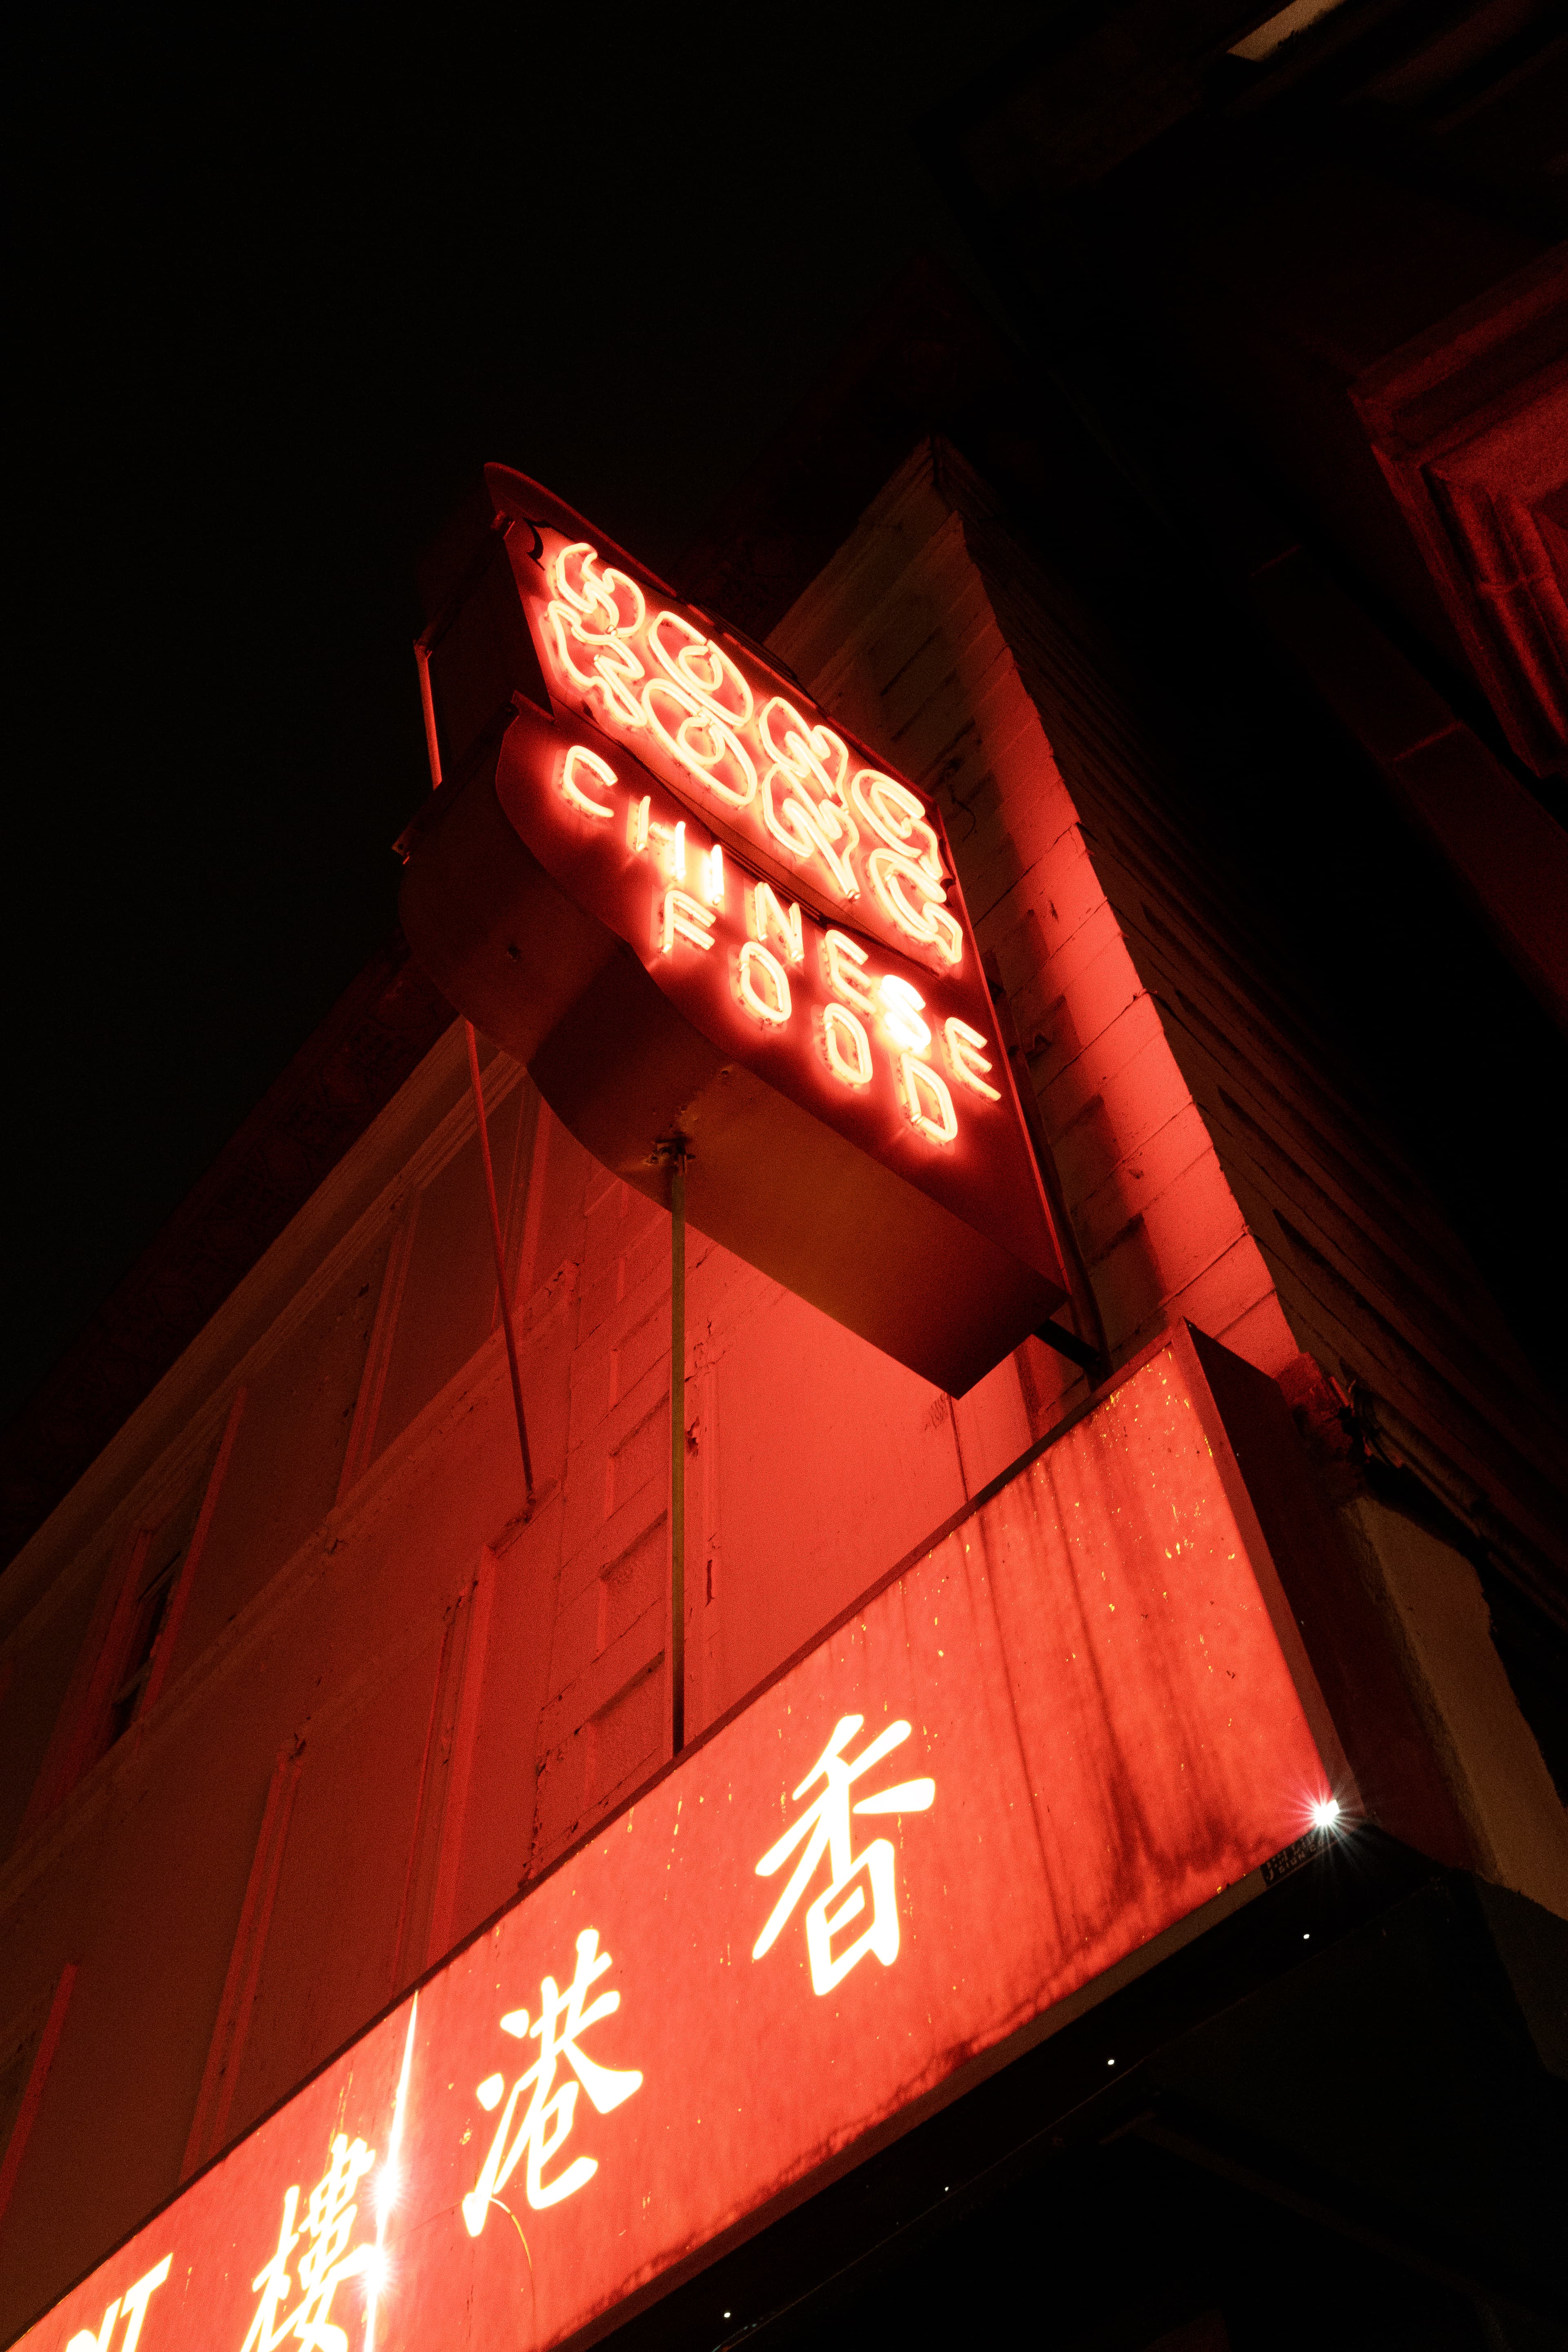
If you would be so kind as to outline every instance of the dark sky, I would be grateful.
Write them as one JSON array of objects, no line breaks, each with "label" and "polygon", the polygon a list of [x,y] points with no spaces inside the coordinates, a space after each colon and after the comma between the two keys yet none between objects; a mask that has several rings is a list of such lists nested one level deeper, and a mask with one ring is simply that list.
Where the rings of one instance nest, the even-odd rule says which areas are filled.
[{"label": "dark sky", "polygon": [[28,1392],[392,926],[399,870],[388,846],[426,788],[411,637],[420,623],[416,560],[491,457],[542,478],[658,568],[667,566],[783,423],[891,278],[921,250],[966,258],[913,133],[955,83],[993,65],[1040,19],[1037,6],[967,6],[934,39],[900,8],[729,12],[520,8],[468,32],[444,12],[300,16],[56,8],[9,57],[18,281],[12,306],[10,817],[5,894],[12,1208],[0,1420]]}]

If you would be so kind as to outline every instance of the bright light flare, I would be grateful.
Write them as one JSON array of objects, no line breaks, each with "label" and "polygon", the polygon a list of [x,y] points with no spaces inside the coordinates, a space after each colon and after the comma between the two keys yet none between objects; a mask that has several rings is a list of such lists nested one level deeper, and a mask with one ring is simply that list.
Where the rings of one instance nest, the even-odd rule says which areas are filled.
[{"label": "bright light flare", "polygon": [[364,2249],[365,2301],[363,2352],[374,2352],[379,2300],[392,2279],[392,2266],[384,2243],[389,2215],[396,2200],[401,2179],[400,2158],[418,2011],[418,1995],[415,1994],[411,2006],[387,2150],[375,2183],[374,2199],[377,2214],[374,2245]]},{"label": "bright light flare", "polygon": [[1310,1817],[1313,1827],[1321,1831],[1331,1830],[1340,1821],[1342,1809],[1337,1798],[1327,1796],[1314,1801],[1310,1807]]}]

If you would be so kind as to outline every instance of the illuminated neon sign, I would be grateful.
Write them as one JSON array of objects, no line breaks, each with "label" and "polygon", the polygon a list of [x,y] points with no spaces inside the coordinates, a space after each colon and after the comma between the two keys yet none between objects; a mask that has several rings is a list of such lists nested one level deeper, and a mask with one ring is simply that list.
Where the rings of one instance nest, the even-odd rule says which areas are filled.
[{"label": "illuminated neon sign", "polygon": [[[603,752],[573,741],[557,755],[558,789],[569,809],[610,844],[624,811],[626,847],[656,875],[654,924],[661,954],[721,950],[732,1000],[752,1022],[791,1034],[796,1053],[814,1051],[839,1086],[856,1089],[881,1081],[917,1138],[939,1150],[959,1142],[955,1087],[969,1115],[984,1106],[983,1149],[1013,1109],[990,1077],[989,1038],[958,1011],[927,1019],[928,1001],[978,961],[949,899],[954,882],[933,817],[913,788],[852,755],[846,738],[783,693],[755,657],[703,632],[682,612],[649,602],[635,577],[604,562],[596,547],[537,520],[522,594],[555,689],[616,740],[637,762],[628,789]],[[643,772],[656,776],[692,814],[656,818]],[[811,1008],[798,1003],[808,936],[824,993]],[[898,960],[898,969],[875,976],[868,950],[839,925],[853,925]],[[931,972],[921,990],[907,970],[910,958]]]},{"label": "illuminated neon sign", "polygon": [[[988,1038],[957,1013],[931,1014],[927,996],[903,969],[878,973],[868,949],[786,894],[785,887],[725,860],[724,844],[705,830],[700,819],[653,814],[654,794],[641,788],[643,771],[632,771],[629,790],[607,758],[584,744],[570,741],[548,758],[570,819],[606,829],[599,837],[624,875],[634,859],[644,862],[654,944],[665,959],[721,950],[720,962],[735,1004],[747,1020],[792,1034],[795,1052],[816,1052],[837,1084],[855,1089],[871,1085],[879,1072],[914,1132],[930,1145],[952,1146],[960,1137],[954,1091],[985,1105],[990,1123],[1005,1119],[1003,1091],[989,1082]],[[813,1003],[805,992],[813,974],[817,983]],[[947,961],[963,962],[961,942]],[[924,985],[934,996],[942,977]]]},{"label": "illuminated neon sign", "polygon": [[[947,901],[953,879],[931,814],[914,789],[852,754],[845,738],[817,717],[809,716],[738,646],[726,646],[668,604],[651,608],[636,579],[605,563],[594,544],[536,520],[538,584],[524,599],[562,699],[578,705],[674,791],[737,831],[756,861],[811,889],[843,919],[854,918],[901,951],[940,969],[962,967],[967,948],[961,922]],[[568,779],[567,796],[590,814],[605,814],[601,805],[585,805]]]},{"label": "illuminated neon sign", "polygon": [[[747,646],[672,593],[531,482],[489,469],[512,585],[539,655],[545,692],[517,690],[482,768],[445,784],[410,860],[403,915],[411,941],[451,1000],[525,1063],[551,1105],[598,1159],[662,1198],[661,1146],[688,1147],[688,1212],[700,1228],[955,1393],[1057,1312],[1065,1296],[1056,1243],[938,811]],[[465,677],[487,658],[478,620],[454,661]]]},{"label": "illuminated neon sign", "polygon": [[1162,1345],[1103,1402],[565,1860],[100,2266],[23,2340],[30,2352],[363,2352],[563,2344],[668,2277],[710,2241],[761,2221],[815,2176],[1039,2034],[1055,2005],[1242,1881],[1352,1793],[1296,1638],[1221,1423],[1184,1334]]}]

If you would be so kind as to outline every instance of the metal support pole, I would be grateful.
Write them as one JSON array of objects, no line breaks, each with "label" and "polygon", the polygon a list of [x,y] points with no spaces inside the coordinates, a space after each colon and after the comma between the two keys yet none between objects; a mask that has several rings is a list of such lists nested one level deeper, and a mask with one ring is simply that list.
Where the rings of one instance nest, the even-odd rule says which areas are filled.
[{"label": "metal support pole", "polygon": [[419,680],[422,711],[426,734],[428,766],[433,792],[443,783],[437,721],[430,675],[428,648],[426,636],[415,640],[414,649]]},{"label": "metal support pole", "polygon": [[685,1635],[684,1609],[685,1523],[685,1285],[686,1276],[685,1152],[678,1147],[671,1154],[672,1263],[670,1410],[671,1430],[671,1638],[672,1753],[679,1756],[685,1744]]},{"label": "metal support pole", "polygon": [[531,1511],[535,1501],[535,1486],[527,1431],[516,1339],[505,1265],[504,1247],[490,1151],[474,1025],[465,1021],[471,1083],[487,1194],[494,1257],[513,1399],[524,1474],[526,1510]]}]

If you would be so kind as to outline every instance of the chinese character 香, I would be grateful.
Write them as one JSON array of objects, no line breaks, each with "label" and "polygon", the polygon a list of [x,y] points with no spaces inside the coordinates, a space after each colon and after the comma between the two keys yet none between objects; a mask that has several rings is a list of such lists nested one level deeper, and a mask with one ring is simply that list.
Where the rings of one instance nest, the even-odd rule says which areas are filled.
[{"label": "chinese character \u9999", "polygon": [[[758,1876],[773,1876],[802,1844],[805,1849],[752,1951],[758,1960],[772,1948],[826,1853],[832,1882],[806,1910],[805,1933],[814,1990],[820,1996],[831,1991],[869,1950],[887,1968],[897,1958],[900,1942],[893,1844],[878,1837],[858,1856],[853,1853],[851,1814],[889,1815],[927,1811],[934,1800],[934,1780],[924,1776],[850,1802],[850,1787],[910,1736],[910,1722],[898,1720],[876,1737],[852,1763],[842,1752],[864,1727],[862,1715],[841,1717],[822,1756],[793,1794],[798,1802],[821,1779],[826,1784],[813,1803],[755,1866]],[[835,1956],[832,1937],[865,1913],[868,1894],[871,1916],[863,1930]]]}]

